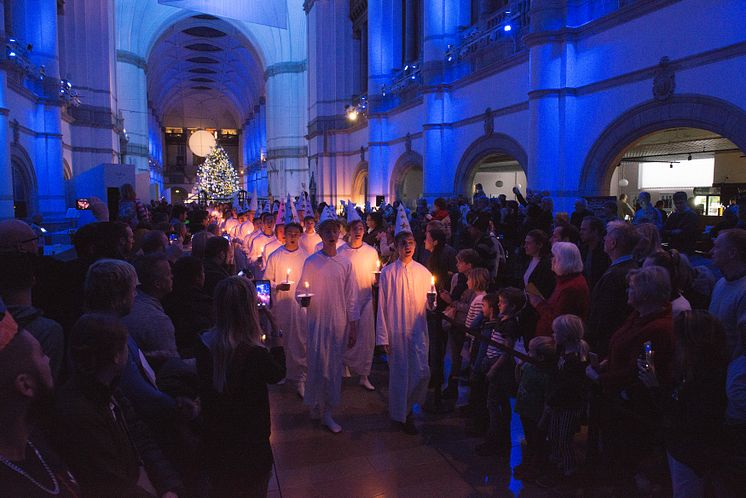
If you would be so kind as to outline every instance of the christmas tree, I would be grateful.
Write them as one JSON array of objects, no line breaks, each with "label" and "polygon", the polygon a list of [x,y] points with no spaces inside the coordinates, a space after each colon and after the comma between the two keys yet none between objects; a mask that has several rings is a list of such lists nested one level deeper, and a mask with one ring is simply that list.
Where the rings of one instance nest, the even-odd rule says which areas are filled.
[{"label": "christmas tree", "polygon": [[210,151],[203,164],[199,166],[195,187],[196,192],[205,191],[209,200],[227,201],[232,195],[239,190],[239,182],[238,175],[227,155],[224,149],[220,146],[216,146]]}]

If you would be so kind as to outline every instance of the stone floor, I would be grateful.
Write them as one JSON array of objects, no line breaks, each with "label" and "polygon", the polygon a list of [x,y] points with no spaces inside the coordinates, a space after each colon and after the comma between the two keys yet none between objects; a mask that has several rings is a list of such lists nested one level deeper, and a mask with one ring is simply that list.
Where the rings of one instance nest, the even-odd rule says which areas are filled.
[{"label": "stone floor", "polygon": [[344,427],[341,434],[333,435],[316,422],[312,422],[306,409],[290,383],[272,388],[271,393],[273,432],[271,440],[276,461],[276,471],[270,486],[270,497],[381,497],[385,496],[420,497],[453,497],[504,496],[543,497],[550,494],[532,484],[525,484],[512,478],[512,467],[520,463],[522,432],[519,417],[513,417],[513,449],[509,463],[498,463],[497,458],[478,457],[472,449],[482,440],[464,435],[464,420],[453,413],[442,415],[417,413],[417,423],[421,433],[417,436],[409,436],[392,428],[387,415],[387,372],[384,366],[376,365],[371,379],[378,389],[374,392],[367,392],[350,379],[345,379],[341,406],[335,419]]}]

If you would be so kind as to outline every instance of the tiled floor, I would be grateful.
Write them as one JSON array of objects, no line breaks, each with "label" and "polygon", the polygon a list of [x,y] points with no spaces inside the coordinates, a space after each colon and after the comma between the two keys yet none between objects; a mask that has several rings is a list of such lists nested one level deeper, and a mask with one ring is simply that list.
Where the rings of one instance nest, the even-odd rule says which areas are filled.
[{"label": "tiled floor", "polygon": [[[472,448],[481,440],[465,436],[463,419],[454,414],[440,415],[418,414],[417,424],[421,431],[419,436],[409,436],[392,428],[387,415],[387,372],[384,366],[376,365],[372,381],[378,388],[376,392],[365,391],[350,379],[345,379],[341,406],[335,418],[343,427],[343,433],[334,435],[309,418],[308,412],[290,383],[272,388],[271,395],[273,425],[272,444],[276,461],[276,474],[270,486],[271,497],[439,497],[514,496],[544,497],[549,495],[535,486],[527,485],[513,479],[508,463],[500,463],[494,458],[476,456]],[[517,417],[513,417],[513,448],[510,467],[520,463],[521,426]]]}]

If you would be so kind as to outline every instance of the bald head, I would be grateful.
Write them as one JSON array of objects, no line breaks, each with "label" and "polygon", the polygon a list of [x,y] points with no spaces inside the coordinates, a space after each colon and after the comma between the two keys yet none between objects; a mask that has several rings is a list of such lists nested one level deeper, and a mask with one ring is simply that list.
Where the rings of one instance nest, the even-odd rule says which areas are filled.
[{"label": "bald head", "polygon": [[38,249],[37,242],[38,238],[29,225],[20,220],[11,219],[0,221],[0,252],[9,252],[36,253]]}]

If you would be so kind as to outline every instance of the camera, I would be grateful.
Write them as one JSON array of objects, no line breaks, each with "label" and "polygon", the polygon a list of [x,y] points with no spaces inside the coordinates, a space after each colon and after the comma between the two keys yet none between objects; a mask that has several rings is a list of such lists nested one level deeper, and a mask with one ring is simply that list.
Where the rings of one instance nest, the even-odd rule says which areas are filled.
[{"label": "camera", "polygon": [[76,199],[76,210],[86,210],[90,209],[90,203],[88,199],[86,198],[80,198]]}]

